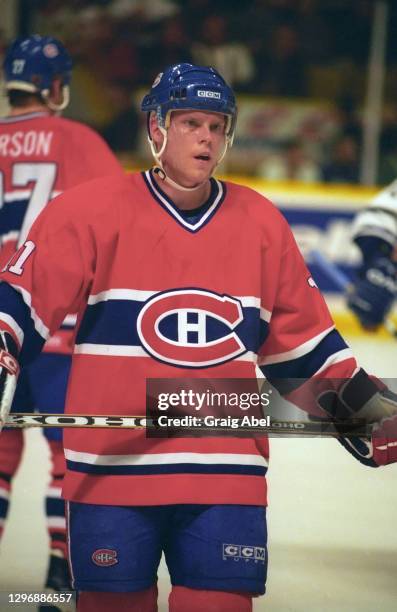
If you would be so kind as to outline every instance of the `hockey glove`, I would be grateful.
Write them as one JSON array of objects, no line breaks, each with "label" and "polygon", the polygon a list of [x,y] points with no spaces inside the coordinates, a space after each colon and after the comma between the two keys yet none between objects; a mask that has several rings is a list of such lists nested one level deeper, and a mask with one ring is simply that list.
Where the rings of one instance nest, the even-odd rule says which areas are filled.
[{"label": "hockey glove", "polygon": [[386,316],[390,310],[397,293],[397,265],[388,256],[377,256],[368,263],[363,266],[356,281],[353,285],[349,292],[347,303],[350,309],[355,313],[363,327],[369,329],[375,329],[384,322]]},{"label": "hockey glove", "polygon": [[10,333],[0,330],[0,431],[7,420],[11,407],[15,391],[19,370],[19,365],[17,360],[18,350],[17,345]]},{"label": "hockey glove", "polygon": [[371,438],[361,437],[343,437],[337,439],[357,460],[366,465],[372,467],[377,467],[397,462],[397,416],[384,419],[373,427],[373,432]]},{"label": "hockey glove", "polygon": [[370,437],[341,437],[337,439],[355,458],[366,465],[373,467],[397,462],[397,394],[384,387],[379,380],[377,385],[362,369],[352,378],[347,381],[339,392],[331,391],[322,394],[318,399],[319,406],[336,421],[345,420],[347,424],[350,419],[361,419],[366,423],[372,425],[372,432]]}]

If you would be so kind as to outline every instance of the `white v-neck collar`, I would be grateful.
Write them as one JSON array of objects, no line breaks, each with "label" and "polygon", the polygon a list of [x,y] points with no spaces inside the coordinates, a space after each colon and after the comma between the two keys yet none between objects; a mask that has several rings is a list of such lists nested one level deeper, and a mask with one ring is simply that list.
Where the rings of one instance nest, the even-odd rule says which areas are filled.
[{"label": "white v-neck collar", "polygon": [[172,201],[157,185],[153,178],[150,169],[142,174],[149,190],[154,198],[170,215],[174,217],[177,222],[187,230],[194,233],[199,230],[210,221],[222,203],[226,194],[226,188],[224,184],[216,179],[211,178],[212,186],[210,198],[212,202],[208,202],[209,206],[205,211],[200,219],[194,224],[189,223],[183,216],[180,211]]}]

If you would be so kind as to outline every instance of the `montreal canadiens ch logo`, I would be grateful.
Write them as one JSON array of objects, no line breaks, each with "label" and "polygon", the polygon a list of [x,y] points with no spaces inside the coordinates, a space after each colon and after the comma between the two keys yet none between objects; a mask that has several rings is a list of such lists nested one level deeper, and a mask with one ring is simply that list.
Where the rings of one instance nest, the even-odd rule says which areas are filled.
[{"label": "montreal canadiens ch logo", "polygon": [[243,320],[243,313],[240,301],[228,295],[222,295],[203,290],[183,289],[156,294],[146,302],[138,317],[137,324],[138,335],[143,346],[150,355],[159,360],[173,365],[185,367],[207,367],[217,365],[230,360],[246,352],[246,348],[234,330]]},{"label": "montreal canadiens ch logo", "polygon": [[101,566],[105,567],[112,566],[118,563],[117,554],[117,550],[102,548],[104,549],[99,549],[93,552],[92,556],[92,560],[97,566]]},{"label": "montreal canadiens ch logo", "polygon": [[52,43],[47,43],[43,48],[43,53],[46,57],[51,59],[52,58],[56,57],[59,53],[58,49],[56,45]]}]

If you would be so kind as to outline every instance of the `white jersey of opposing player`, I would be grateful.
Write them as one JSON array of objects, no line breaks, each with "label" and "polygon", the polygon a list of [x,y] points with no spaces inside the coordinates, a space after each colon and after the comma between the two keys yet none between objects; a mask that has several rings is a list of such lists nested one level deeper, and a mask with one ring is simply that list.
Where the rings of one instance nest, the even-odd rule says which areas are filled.
[{"label": "white jersey of opposing player", "polygon": [[358,214],[355,219],[353,225],[352,230],[353,240],[359,237],[370,236],[379,237],[387,242],[393,247],[397,245],[397,179],[377,194],[368,208]]}]

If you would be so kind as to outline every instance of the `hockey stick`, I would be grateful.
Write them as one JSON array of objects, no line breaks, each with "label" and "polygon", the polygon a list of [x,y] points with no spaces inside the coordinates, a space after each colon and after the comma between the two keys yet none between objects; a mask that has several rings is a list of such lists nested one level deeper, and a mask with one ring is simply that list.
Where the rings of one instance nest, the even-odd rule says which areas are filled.
[{"label": "hockey stick", "polygon": [[[347,292],[351,286],[351,281],[338,267],[327,259],[325,257],[320,251],[314,249],[309,253],[310,261],[318,266],[324,274],[326,274],[342,292]],[[397,330],[396,326],[390,318],[386,318],[383,324],[385,328],[393,337],[397,338]]]},{"label": "hockey stick", "polygon": [[224,426],[205,426],[201,428],[193,425],[185,427],[173,427],[161,426],[152,419],[141,416],[99,415],[47,414],[17,413],[19,414],[10,414],[5,424],[6,427],[17,428],[43,427],[48,428],[54,427],[81,428],[144,429],[152,429],[157,431],[200,431],[204,436],[206,431],[235,431],[237,436],[239,431],[266,434],[273,434],[313,436],[342,436],[346,437],[353,436],[367,436],[371,434],[371,428],[362,420],[334,421],[330,420],[310,421],[269,420],[270,425],[261,427],[252,427],[242,426],[238,429]]}]

